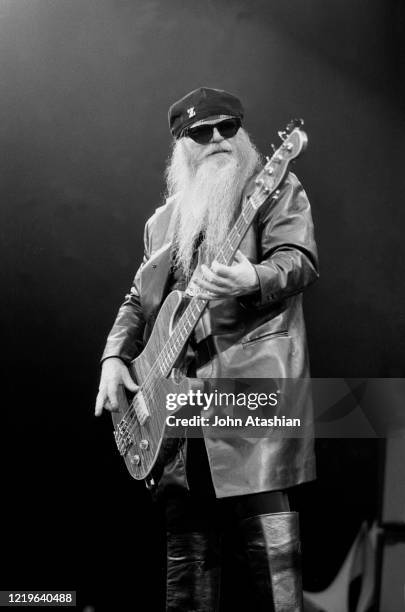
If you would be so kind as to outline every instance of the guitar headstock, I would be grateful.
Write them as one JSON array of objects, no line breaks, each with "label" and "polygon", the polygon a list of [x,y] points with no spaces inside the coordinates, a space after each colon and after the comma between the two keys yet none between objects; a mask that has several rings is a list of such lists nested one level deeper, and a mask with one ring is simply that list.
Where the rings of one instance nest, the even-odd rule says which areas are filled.
[{"label": "guitar headstock", "polygon": [[280,130],[278,133],[279,136],[282,141],[286,140],[287,137],[292,133],[294,129],[300,129],[302,128],[304,124],[304,120],[301,118],[294,118],[289,122],[284,130]]},{"label": "guitar headstock", "polygon": [[262,170],[257,177],[255,182],[257,187],[254,193],[251,197],[252,204],[257,208],[262,205],[273,191],[277,197],[276,191],[287,171],[288,164],[299,156],[305,149],[308,142],[308,138],[306,134],[302,129],[304,123],[303,119],[292,119],[284,130],[280,130],[278,134],[283,143],[274,152],[271,158],[267,157],[267,162]]}]

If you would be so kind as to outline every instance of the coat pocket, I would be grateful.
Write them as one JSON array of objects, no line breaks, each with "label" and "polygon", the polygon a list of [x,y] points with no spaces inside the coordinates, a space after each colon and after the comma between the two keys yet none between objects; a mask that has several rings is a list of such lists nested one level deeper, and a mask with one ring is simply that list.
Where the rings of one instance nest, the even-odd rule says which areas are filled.
[{"label": "coat pocket", "polygon": [[252,337],[252,336],[241,340],[242,347],[250,346],[264,340],[277,338],[280,337],[288,337],[289,335],[287,328],[282,330],[264,332],[261,334]]}]

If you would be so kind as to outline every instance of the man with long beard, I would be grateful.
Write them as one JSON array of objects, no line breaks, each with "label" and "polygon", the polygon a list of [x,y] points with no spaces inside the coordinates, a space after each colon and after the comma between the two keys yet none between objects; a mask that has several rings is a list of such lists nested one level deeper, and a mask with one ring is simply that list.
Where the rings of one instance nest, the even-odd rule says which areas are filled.
[{"label": "man with long beard", "polygon": [[[105,348],[96,412],[118,409],[118,386],[136,392],[137,388],[126,367],[140,353],[149,335],[162,301],[171,289],[185,290],[197,265],[199,273],[194,276],[190,290],[211,301],[197,326],[185,359],[189,371],[206,378],[309,378],[309,370],[301,299],[303,289],[317,278],[317,255],[309,203],[299,181],[290,172],[281,185],[278,201],[269,200],[259,210],[230,267],[214,260],[246,198],[254,191],[254,177],[261,168],[260,156],[242,126],[243,108],[238,98],[221,90],[202,88],[192,91],[169,108],[169,124],[175,142],[167,173],[168,199],[148,221],[145,230],[145,258],[120,309]],[[249,609],[283,612],[302,611],[298,515],[290,510],[286,489],[315,477],[312,434],[282,438],[270,434],[260,438],[196,438],[167,440],[162,453],[161,468],[153,473],[153,491],[165,508],[167,531],[167,611],[218,611],[221,559],[221,533],[231,525],[245,557],[256,602]],[[311,399],[304,386],[294,411],[305,420],[311,410]]]}]

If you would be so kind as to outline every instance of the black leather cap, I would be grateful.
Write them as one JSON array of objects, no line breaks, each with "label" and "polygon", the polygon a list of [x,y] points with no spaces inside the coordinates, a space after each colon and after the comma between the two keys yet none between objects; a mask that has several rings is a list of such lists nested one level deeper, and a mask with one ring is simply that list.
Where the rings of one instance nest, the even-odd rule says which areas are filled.
[{"label": "black leather cap", "polygon": [[195,123],[211,116],[224,115],[237,117],[243,119],[244,113],[242,105],[239,99],[235,96],[223,90],[202,87],[192,91],[176,102],[169,108],[168,117],[170,130],[172,134],[176,139],[180,137],[184,129]]}]

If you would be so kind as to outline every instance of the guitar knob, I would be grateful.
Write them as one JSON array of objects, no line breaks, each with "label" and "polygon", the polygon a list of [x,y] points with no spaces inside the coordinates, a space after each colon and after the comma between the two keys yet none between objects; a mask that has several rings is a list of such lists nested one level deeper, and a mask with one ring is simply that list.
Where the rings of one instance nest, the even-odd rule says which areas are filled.
[{"label": "guitar knob", "polygon": [[143,450],[147,450],[149,446],[149,441],[146,439],[142,439],[139,444],[140,448]]},{"label": "guitar knob", "polygon": [[131,464],[134,465],[139,465],[141,461],[141,459],[139,455],[135,454],[130,460]]}]

